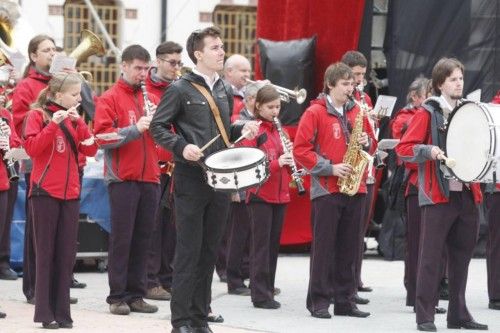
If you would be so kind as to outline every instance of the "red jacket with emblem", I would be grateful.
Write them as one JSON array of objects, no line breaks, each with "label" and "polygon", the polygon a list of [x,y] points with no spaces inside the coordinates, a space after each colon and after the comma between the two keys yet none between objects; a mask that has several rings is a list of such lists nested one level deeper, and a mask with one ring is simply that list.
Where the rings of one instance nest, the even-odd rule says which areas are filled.
[{"label": "red jacket with emblem", "polygon": [[[396,152],[404,162],[418,163],[418,172],[419,202],[420,206],[442,203],[448,203],[447,184],[447,180],[443,178],[442,172],[439,168],[440,161],[433,160],[431,156],[431,151],[436,141],[431,133],[439,133],[438,129],[432,127],[431,120],[432,115],[430,111],[424,107],[420,107],[415,114],[412,119],[407,130],[396,147]],[[470,188],[476,203],[482,202],[482,195],[479,183],[471,183]],[[428,105],[434,105],[432,101]]]},{"label": "red jacket with emblem", "polygon": [[31,104],[36,101],[41,90],[45,89],[52,76],[41,73],[35,68],[31,67],[26,78],[22,79],[17,85],[14,91],[12,99],[12,110],[15,128],[19,137],[22,137],[23,130],[22,129],[24,119],[29,110],[31,110]]},{"label": "red jacket with emblem", "polygon": [[266,155],[269,162],[269,171],[270,175],[267,181],[259,187],[247,190],[247,202],[254,195],[268,203],[282,204],[290,202],[289,186],[290,178],[288,168],[279,166],[279,157],[284,154],[283,149],[278,131],[272,122],[263,120],[260,126],[258,134],[254,139],[250,140],[246,139],[242,143],[243,146],[260,148]]},{"label": "red jacket with emblem", "polygon": [[[333,175],[333,165],[342,162],[348,146],[348,140],[345,133],[346,129],[343,129],[339,113],[329,105],[327,107],[326,96],[321,95],[318,99],[314,100],[302,116],[294,139],[294,157],[297,163],[301,165],[311,173],[311,199],[321,196],[333,193],[339,193],[338,181],[338,177]],[[363,122],[363,131],[367,133],[369,138],[370,144],[367,153],[372,154],[376,151],[377,145],[372,128],[365,116]],[[347,119],[351,127],[354,126],[356,116],[360,111],[359,107],[356,105],[347,111],[344,106],[344,111],[347,115]],[[358,193],[366,193],[366,171],[360,186]]]},{"label": "red jacket with emblem", "polygon": [[[120,140],[102,142],[101,147],[105,149],[105,177],[108,182],[135,181],[159,183],[159,176],[158,155],[156,151],[156,146],[148,130],[140,133],[135,123],[144,115],[144,101],[140,88],[131,86],[121,78],[97,100],[94,128],[95,134],[108,133],[116,133],[120,135]],[[149,92],[148,97],[152,103],[158,104],[158,98]]]},{"label": "red jacket with emblem", "polygon": [[[0,118],[7,122],[11,130],[11,134],[9,138],[9,142],[10,148],[20,147],[21,142],[19,138],[16,133],[15,128],[13,121],[12,116],[8,110],[4,109],[0,109]],[[10,183],[7,169],[5,161],[3,160],[4,152],[0,150],[0,191],[7,191],[10,187]]]},{"label": "red jacket with emblem", "polygon": [[[160,80],[154,81],[151,76],[154,67],[149,70],[145,83],[148,93],[153,94],[158,100],[158,101],[162,99],[163,94],[168,87],[170,83],[166,81]],[[173,154],[169,151],[165,149],[158,145],[157,145],[156,149],[157,149],[159,163],[165,166],[160,168],[161,173],[165,173],[169,171],[167,167],[166,168],[166,162],[173,162]]]},{"label": "red jacket with emblem", "polygon": [[[29,196],[36,196],[45,195],[64,200],[71,200],[78,199],[80,194],[80,187],[78,159],[60,125],[50,120],[54,112],[65,109],[60,106],[50,102],[44,110],[38,109],[32,110],[27,114],[24,129],[24,146],[33,163],[33,167],[30,180],[31,186]],[[79,118],[73,122],[67,117],[63,122],[74,142],[78,151],[86,156],[94,156],[97,151],[97,144],[84,145],[80,143],[91,137],[89,130],[83,119]]]}]

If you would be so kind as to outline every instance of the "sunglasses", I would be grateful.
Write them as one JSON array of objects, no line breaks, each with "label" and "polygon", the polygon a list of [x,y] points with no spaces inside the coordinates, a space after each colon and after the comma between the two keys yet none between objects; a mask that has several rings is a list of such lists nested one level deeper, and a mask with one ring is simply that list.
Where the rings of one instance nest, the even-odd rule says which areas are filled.
[{"label": "sunglasses", "polygon": [[168,60],[161,58],[157,58],[160,60],[168,63],[173,67],[177,66],[182,67],[184,65],[182,61],[178,61],[171,59],[173,60]]}]

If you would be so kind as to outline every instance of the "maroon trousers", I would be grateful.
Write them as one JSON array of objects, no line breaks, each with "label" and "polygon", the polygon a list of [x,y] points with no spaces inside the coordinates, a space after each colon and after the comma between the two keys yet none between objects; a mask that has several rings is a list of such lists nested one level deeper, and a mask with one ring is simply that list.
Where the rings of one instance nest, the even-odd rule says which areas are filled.
[{"label": "maroon trousers", "polygon": [[410,195],[406,197],[406,216],[407,220],[406,239],[407,244],[406,248],[405,265],[405,273],[404,284],[407,292],[406,301],[407,306],[415,306],[415,299],[417,279],[418,258],[421,220],[421,210],[418,201],[418,195],[414,195]]},{"label": "maroon trousers", "polygon": [[248,255],[250,238],[250,217],[246,202],[232,202],[230,210],[230,223],[231,227],[228,244],[227,267],[226,265],[228,291],[244,286],[244,282],[246,275],[244,264],[245,259]]},{"label": "maroon trousers", "polygon": [[251,242],[250,251],[250,272],[251,294],[252,302],[260,302],[274,299],[274,291],[277,262],[279,251],[281,234],[286,208],[286,204],[274,204],[263,202],[250,202],[248,206],[250,218]]},{"label": "maroon trousers", "polygon": [[367,184],[367,194],[366,194],[363,206],[363,213],[360,219],[360,230],[359,251],[357,260],[356,265],[356,273],[357,287],[362,287],[363,283],[361,278],[361,274],[362,262],[364,255],[364,238],[366,234],[369,224],[369,219],[371,211],[370,209],[371,207],[372,201],[374,194],[375,184]]},{"label": "maroon trousers", "polygon": [[486,207],[488,210],[488,227],[489,235],[487,243],[486,253],[488,278],[488,295],[490,301],[500,301],[500,192],[486,195]]},{"label": "maroon trousers", "polygon": [[[10,183],[10,187],[9,190],[5,191],[7,200],[5,205],[1,202],[0,203],[0,268],[10,268],[10,239],[11,227],[13,216],[15,202],[17,197],[18,187],[18,182],[16,181]],[[4,192],[0,192],[0,197],[2,194]],[[0,202],[4,199],[0,198]]]},{"label": "maroon trousers", "polygon": [[30,190],[30,173],[25,173],[26,193],[25,210],[26,216],[24,237],[23,260],[23,282],[22,284],[23,292],[27,300],[31,300],[35,295],[36,267],[36,260],[34,242],[32,218],[31,217],[31,209],[29,209],[29,201],[28,194]]},{"label": "maroon trousers", "polygon": [[111,183],[108,188],[110,202],[111,224],[111,231],[109,239],[108,264],[108,275],[110,290],[107,300],[109,304],[121,302],[130,303],[145,296],[147,285],[147,267],[148,253],[157,210],[159,205],[160,185],[155,183],[151,183],[131,181],[116,183]]},{"label": "maroon trousers", "polygon": [[353,299],[357,286],[355,269],[359,250],[360,221],[366,194],[358,194],[351,197],[340,193],[336,193],[318,197],[312,200],[312,220],[313,235],[310,259],[310,276],[307,299],[307,309],[311,312],[322,309],[328,309],[332,295],[335,299],[335,308],[340,311],[348,311],[357,307]]},{"label": "maroon trousers", "polygon": [[[172,278],[173,270],[172,265],[175,251],[176,233],[173,212],[161,199],[151,239],[151,245],[149,251],[147,270],[147,289],[161,286],[166,289],[170,289],[172,284]],[[165,191],[170,191],[170,176],[162,173],[161,178],[161,191],[165,196]]]},{"label": "maroon trousers", "polygon": [[70,287],[77,246],[77,236],[80,200],[62,200],[46,196],[30,197],[30,204],[34,235],[34,244],[36,251],[36,266],[35,307],[34,322],[49,322],[56,321],[60,323],[72,323],[70,308]]},{"label": "maroon trousers", "polygon": [[422,206],[421,235],[419,249],[419,260],[417,276],[416,299],[415,307],[417,324],[434,321],[435,308],[439,295],[438,288],[442,273],[441,263],[443,258],[443,251],[447,248],[448,256],[449,301],[447,321],[455,324],[462,321],[471,321],[472,317],[467,308],[465,300],[465,293],[467,280],[468,268],[477,239],[479,223],[478,210],[473,200],[472,193],[465,189],[461,192],[450,192],[449,203]]}]

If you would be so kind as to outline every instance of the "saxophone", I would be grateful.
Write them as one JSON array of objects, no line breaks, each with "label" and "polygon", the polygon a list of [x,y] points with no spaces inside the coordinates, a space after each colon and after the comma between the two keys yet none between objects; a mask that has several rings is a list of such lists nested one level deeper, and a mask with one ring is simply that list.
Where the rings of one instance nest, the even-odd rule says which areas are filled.
[{"label": "saxophone", "polygon": [[363,120],[365,112],[363,106],[357,101],[354,99],[353,100],[360,108],[360,110],[356,117],[347,150],[343,158],[343,163],[351,166],[353,170],[349,176],[345,178],[339,178],[337,183],[341,193],[351,196],[355,195],[358,191],[366,168],[371,156],[366,152],[362,148],[358,141],[363,131]]}]

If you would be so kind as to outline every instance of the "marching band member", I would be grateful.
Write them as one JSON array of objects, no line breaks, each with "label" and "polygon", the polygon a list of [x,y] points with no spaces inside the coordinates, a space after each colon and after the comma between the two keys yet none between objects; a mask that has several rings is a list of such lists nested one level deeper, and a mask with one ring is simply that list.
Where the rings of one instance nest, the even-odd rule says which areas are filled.
[{"label": "marching band member", "polygon": [[[334,314],[342,316],[367,317],[370,313],[358,310],[354,300],[357,286],[354,268],[359,249],[357,245],[359,241],[361,215],[366,194],[366,186],[363,179],[356,195],[351,196],[341,193],[338,184],[339,179],[349,176],[353,170],[353,166],[342,162],[350,141],[351,131],[357,125],[362,127],[356,129],[360,132],[357,142],[371,154],[375,151],[377,144],[366,116],[361,119],[357,117],[360,110],[358,106],[348,102],[353,90],[353,71],[343,63],[329,65],[324,76],[324,93],[319,96],[304,113],[300,121],[294,142],[294,158],[311,173],[311,187],[313,240],[311,250],[309,286],[307,298],[307,308],[315,318],[331,318],[328,308],[330,304],[332,282],[334,293]],[[360,119],[362,123],[356,124],[355,119]],[[330,272],[335,272],[333,278]],[[332,260],[332,253],[336,254]]]},{"label": "marching band member", "polygon": [[[56,52],[56,47],[52,37],[45,35],[37,35],[31,39],[28,45],[28,53],[30,61],[24,72],[23,79],[19,81],[13,93],[12,108],[14,123],[18,136],[22,138],[22,129],[24,120],[26,115],[30,109],[30,105],[35,102],[41,90],[47,87],[48,83],[51,78],[49,71],[52,60]],[[26,190],[26,218],[24,238],[23,265],[23,292],[29,304],[34,304],[35,292],[36,262],[33,241],[33,226],[31,220],[30,212],[28,208],[28,194],[30,190],[31,160],[23,161],[22,169],[25,174]]]},{"label": "marching band member", "polygon": [[421,331],[437,331],[434,322],[435,306],[438,295],[438,287],[441,276],[441,263],[443,251],[448,249],[449,301],[447,321],[448,328],[458,328],[486,330],[488,326],[475,322],[467,309],[465,298],[468,268],[477,238],[479,222],[478,210],[476,205],[482,201],[482,195],[478,183],[465,184],[453,179],[447,179],[445,175],[446,167],[439,161],[444,158],[445,125],[449,115],[462,96],[464,66],[455,58],[442,58],[435,65],[432,72],[432,87],[437,95],[427,99],[413,117],[396,150],[401,159],[405,162],[418,163],[418,192],[422,215],[421,220],[418,269],[415,301],[417,329]]},{"label": "marching band member", "polygon": [[[488,287],[489,304],[488,307],[494,310],[500,310],[500,226],[500,184],[487,184],[485,203],[488,213],[488,239],[486,247],[486,257],[488,277],[487,279]],[[500,91],[493,99],[492,103],[500,104]]]},{"label": "marching band member", "polygon": [[30,207],[33,226],[36,257],[35,313],[34,321],[43,323],[43,328],[72,328],[69,292],[73,267],[76,254],[80,187],[78,165],[78,151],[89,157],[95,155],[97,149],[85,123],[79,115],[76,108],[81,99],[80,95],[82,78],[78,73],[60,73],[53,76],[45,89],[41,91],[34,109],[27,114],[23,131],[24,144],[26,151],[33,161],[30,191]]},{"label": "marching band member", "polygon": [[[229,144],[229,137],[236,138],[241,135],[242,126],[250,137],[255,136],[259,126],[254,122],[249,122],[244,125],[230,125],[230,115],[233,105],[233,99],[230,87],[221,80],[217,72],[223,69],[224,51],[219,28],[209,27],[191,33],[185,45],[190,58],[196,65],[192,72],[184,75],[170,86],[164,94],[151,124],[151,130],[156,142],[164,148],[173,151],[176,165],[174,172],[174,198],[177,239],[175,253],[171,306],[173,333],[204,332],[212,332],[207,323],[207,317],[211,291],[211,285],[218,245],[223,233],[229,207],[229,197],[227,193],[214,191],[205,181],[203,170],[198,163],[203,156],[219,151]],[[222,140],[216,141],[203,152],[199,148],[218,134],[222,135]],[[170,123],[176,128],[177,134],[170,132]],[[213,109],[208,105],[212,100],[217,107]]]},{"label": "marching band member", "polygon": [[[373,105],[370,96],[360,89],[360,87],[364,87],[366,80],[366,74],[368,62],[365,56],[361,53],[357,51],[348,51],[342,56],[341,61],[350,67],[353,71],[355,90],[354,88],[353,95],[354,99],[361,103],[366,105],[369,110],[373,110]],[[367,179],[367,192],[363,209],[364,212],[361,217],[360,221],[361,225],[359,243],[359,252],[356,264],[357,291],[364,292],[371,292],[372,288],[368,286],[364,286],[361,277],[362,262],[364,254],[364,239],[370,220],[373,202],[376,196],[374,192],[377,190],[373,179]],[[356,291],[355,300],[357,304],[365,304],[369,303],[369,300],[358,296]],[[370,116],[368,119],[373,130],[375,133],[375,120]],[[370,164],[367,168],[367,173],[375,174],[376,170],[372,164],[371,166],[372,170],[368,170]]]},{"label": "marching band member", "polygon": [[268,309],[277,309],[282,305],[274,299],[276,269],[280,243],[280,238],[287,204],[290,202],[289,186],[290,176],[286,166],[293,165],[292,149],[290,141],[288,141],[289,147],[283,147],[281,135],[285,135],[282,129],[278,129],[273,121],[273,117],[278,117],[281,106],[280,95],[272,85],[266,85],[258,90],[255,101],[254,114],[256,118],[262,120],[257,136],[251,140],[242,141],[243,146],[255,147],[264,151],[268,159],[270,176],[266,182],[257,188],[253,188],[247,191],[247,198],[251,232],[250,261],[250,271],[251,297],[254,307]]},{"label": "marching band member", "polygon": [[156,149],[149,131],[150,124],[157,100],[151,93],[144,96],[141,92],[140,83],[145,80],[149,68],[150,56],[147,50],[139,45],[131,45],[122,52],[122,77],[97,100],[94,128],[96,135],[103,133],[115,133],[120,137],[115,141],[106,142],[102,146],[105,150],[105,178],[108,184],[111,218],[111,232],[109,240],[108,273],[110,292],[106,300],[110,305],[110,313],[117,315],[127,315],[131,312],[153,313],[158,310],[157,306],[146,303],[142,298],[146,295],[147,283],[147,262],[150,242],[160,198],[160,174]]},{"label": "marching band member", "polygon": [[[172,282],[172,266],[175,250],[175,225],[173,222],[173,215],[170,207],[171,175],[173,164],[173,157],[171,152],[157,146],[158,155],[160,166],[161,199],[153,233],[148,261],[148,283],[146,297],[144,298],[159,300],[168,300],[172,297],[170,293]],[[156,49],[156,57],[157,67],[151,67],[146,78],[146,83],[147,91],[156,96],[159,101],[163,94],[170,84],[177,78],[178,72],[183,65],[181,61],[182,45],[169,41],[159,45]]]}]

